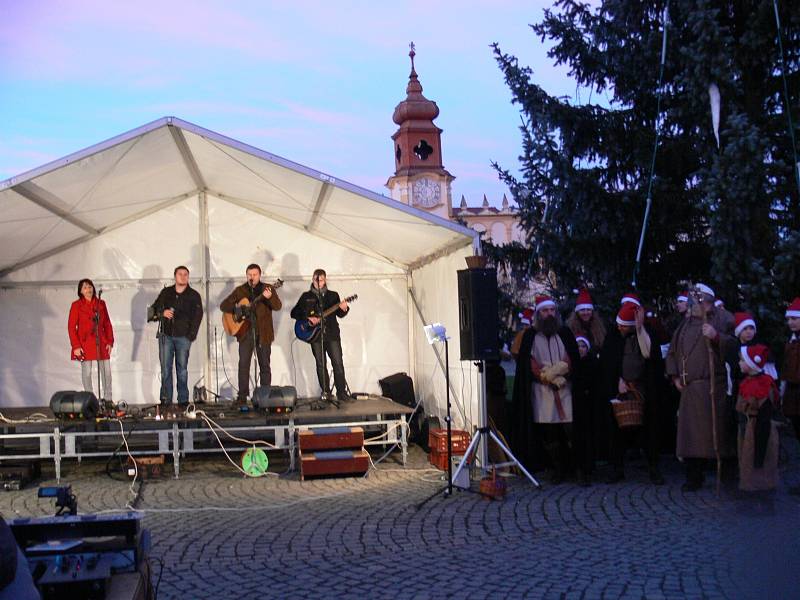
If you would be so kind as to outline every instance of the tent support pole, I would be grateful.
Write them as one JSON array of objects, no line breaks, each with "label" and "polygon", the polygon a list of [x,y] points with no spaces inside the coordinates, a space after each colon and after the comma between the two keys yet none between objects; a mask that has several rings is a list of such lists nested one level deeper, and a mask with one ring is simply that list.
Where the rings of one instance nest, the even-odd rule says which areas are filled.
[{"label": "tent support pole", "polygon": [[410,308],[413,298],[413,271],[408,271],[406,278],[406,286],[407,290],[406,301],[406,308],[408,332],[408,344],[409,374],[414,382],[417,380],[417,370],[416,359],[417,355],[416,348],[416,331],[414,313]]},{"label": "tent support pole", "polygon": [[212,390],[211,365],[211,347],[212,327],[210,322],[211,308],[209,304],[210,300],[210,281],[209,232],[208,205],[206,192],[202,189],[198,194],[200,256],[202,281],[201,285],[202,289],[201,293],[205,309],[205,323],[206,327],[204,367],[204,384],[207,390]]}]

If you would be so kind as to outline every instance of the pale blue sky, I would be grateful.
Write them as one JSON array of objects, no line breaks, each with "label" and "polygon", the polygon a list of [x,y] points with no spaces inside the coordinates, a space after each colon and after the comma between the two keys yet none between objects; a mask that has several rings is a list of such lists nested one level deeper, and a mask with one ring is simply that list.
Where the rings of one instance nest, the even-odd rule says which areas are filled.
[{"label": "pale blue sky", "polygon": [[553,93],[574,96],[575,89],[562,68],[554,68],[527,24],[540,20],[546,1],[310,2],[225,1],[0,0],[0,181],[163,116],[176,116],[380,193],[393,170],[392,133],[397,129],[391,118],[395,105],[404,98],[409,69],[408,42],[414,40],[417,50],[416,66],[426,97],[437,102],[441,112],[436,124],[443,129],[443,164],[457,178],[452,186],[455,203],[464,194],[470,204],[479,204],[484,193],[497,205],[506,191],[489,164],[493,160],[514,169],[520,152],[519,117],[488,45],[495,41],[535,69],[536,81]]}]

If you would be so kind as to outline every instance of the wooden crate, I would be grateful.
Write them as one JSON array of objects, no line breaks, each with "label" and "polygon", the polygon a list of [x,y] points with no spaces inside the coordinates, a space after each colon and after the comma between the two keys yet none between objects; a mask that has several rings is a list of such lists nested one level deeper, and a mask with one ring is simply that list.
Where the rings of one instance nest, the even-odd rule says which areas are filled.
[{"label": "wooden crate", "polygon": [[[431,429],[429,433],[429,445],[431,452],[435,451],[440,454],[447,452],[447,429]],[[471,437],[468,432],[461,430],[451,429],[452,447],[452,454],[464,454],[467,450],[471,441]]]},{"label": "wooden crate", "polygon": [[301,478],[329,475],[339,475],[364,474],[369,468],[369,455],[363,448],[356,450],[328,450],[312,452],[300,452]]},{"label": "wooden crate", "polygon": [[364,439],[364,430],[360,427],[327,427],[323,428],[317,428],[298,432],[298,446],[301,451],[331,450],[336,449],[359,449],[363,447]]}]

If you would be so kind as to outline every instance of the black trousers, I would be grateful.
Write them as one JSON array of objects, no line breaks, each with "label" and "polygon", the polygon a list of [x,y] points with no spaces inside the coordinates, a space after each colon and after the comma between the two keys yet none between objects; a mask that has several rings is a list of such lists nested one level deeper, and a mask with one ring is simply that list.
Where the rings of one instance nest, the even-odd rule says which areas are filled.
[{"label": "black trousers", "polygon": [[703,484],[705,478],[704,471],[708,462],[707,459],[701,458],[684,458],[684,462],[686,479],[686,483],[696,485],[698,486]]},{"label": "black trousers", "polygon": [[649,468],[654,469],[658,467],[660,448],[660,436],[657,400],[653,398],[645,398],[643,420],[642,426],[634,427],[620,428],[614,415],[610,403],[608,403],[610,442],[610,463],[615,469],[624,470],[624,456],[628,447],[637,447],[643,449]]},{"label": "black trousers", "polygon": [[[325,339],[324,346],[325,353],[329,357],[333,371],[337,397],[341,399],[345,398],[348,394],[348,390],[343,363],[341,341],[338,339]],[[311,344],[312,352],[316,362],[316,368],[319,385],[323,393],[329,394],[331,389],[323,353],[323,343],[321,337],[317,337]]]},{"label": "black trousers", "polygon": [[558,475],[563,476],[573,468],[574,429],[572,423],[555,423],[551,424],[538,424],[537,426],[544,444],[545,451],[548,456],[551,466]]},{"label": "black trousers", "polygon": [[239,356],[238,379],[239,388],[238,395],[239,398],[246,398],[250,396],[250,367],[253,353],[256,352],[259,368],[259,379],[258,384],[267,386],[271,385],[271,369],[270,365],[271,351],[271,345],[267,344],[257,344],[251,331],[239,341]]}]

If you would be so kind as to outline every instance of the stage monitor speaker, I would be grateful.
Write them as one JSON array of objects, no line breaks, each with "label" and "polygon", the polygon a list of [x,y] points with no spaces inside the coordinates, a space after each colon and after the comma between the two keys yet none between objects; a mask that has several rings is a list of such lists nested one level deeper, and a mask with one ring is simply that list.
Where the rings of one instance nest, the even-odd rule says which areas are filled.
[{"label": "stage monitor speaker", "polygon": [[[414,391],[413,381],[405,372],[399,372],[379,380],[382,396],[389,398],[398,403],[414,409],[417,404]],[[422,434],[422,424],[424,421],[424,411],[422,406],[420,406],[409,422],[409,438],[412,442],[424,447],[426,440]]]},{"label": "stage monitor speaker", "polygon": [[405,372],[399,372],[379,380],[382,395],[404,405],[412,408],[416,406],[416,401],[414,392],[413,381]]},{"label": "stage monitor speaker", "polygon": [[92,420],[97,416],[99,409],[99,404],[97,398],[92,392],[78,391],[59,391],[52,396],[50,402],[50,407],[56,418],[63,419],[81,419]]},{"label": "stage monitor speaker", "polygon": [[461,360],[499,360],[498,337],[499,333],[496,271],[492,269],[468,269],[458,271],[458,291],[460,348]]},{"label": "stage monitor speaker", "polygon": [[292,386],[258,386],[255,390],[252,399],[253,406],[257,408],[263,409],[270,413],[287,413],[291,412],[295,409],[297,394],[296,389]]}]

